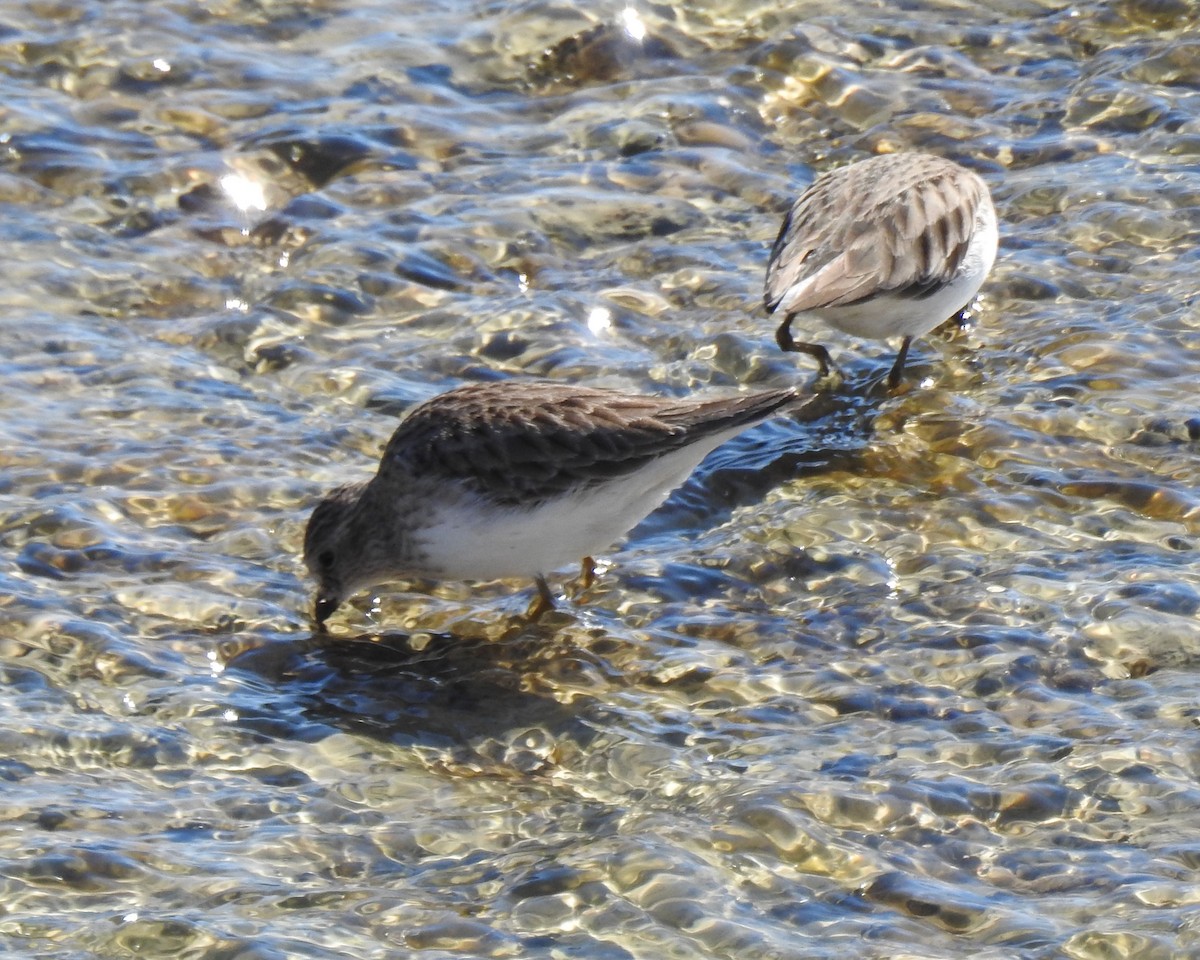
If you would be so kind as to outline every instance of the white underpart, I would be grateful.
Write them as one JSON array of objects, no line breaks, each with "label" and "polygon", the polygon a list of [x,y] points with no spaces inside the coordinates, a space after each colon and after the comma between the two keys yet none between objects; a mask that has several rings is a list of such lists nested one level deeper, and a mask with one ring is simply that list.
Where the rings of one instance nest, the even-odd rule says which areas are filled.
[{"label": "white underpart", "polygon": [[711,436],[653,460],[635,472],[575,494],[548,501],[532,509],[501,509],[472,498],[433,511],[428,529],[420,531],[420,547],[425,552],[428,568],[421,573],[452,579],[477,580],[532,577],[551,572],[607,550],[680,486],[709,451],[752,426],[748,424]]},{"label": "white underpart", "polygon": [[[976,215],[975,225],[968,248],[958,270],[949,282],[928,296],[917,298],[881,293],[854,304],[810,310],[797,315],[809,314],[819,318],[831,327],[860,338],[883,340],[893,337],[921,336],[943,323],[969,303],[979,290],[991,269],[997,253],[998,231],[995,210],[990,198],[985,196]],[[822,286],[822,275],[819,271],[805,283],[797,284],[776,308],[781,315],[788,314],[788,302],[804,298],[810,286]]]}]

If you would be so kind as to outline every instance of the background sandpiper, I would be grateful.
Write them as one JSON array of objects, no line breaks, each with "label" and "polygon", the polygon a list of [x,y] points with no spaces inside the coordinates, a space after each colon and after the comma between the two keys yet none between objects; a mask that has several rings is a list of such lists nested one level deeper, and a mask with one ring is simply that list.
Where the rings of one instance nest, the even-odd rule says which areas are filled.
[{"label": "background sandpiper", "polygon": [[322,625],[347,596],[376,583],[404,576],[469,580],[533,578],[538,584],[542,607],[554,604],[544,575],[609,547],[661,503],[713,448],[766,418],[797,397],[789,388],[722,398],[658,398],[546,381],[504,381],[459,387],[417,406],[401,423],[387,445],[378,472],[370,481],[338,487],[315,508],[306,530],[303,559],[318,583],[315,618]]},{"label": "background sandpiper", "polygon": [[821,377],[835,368],[824,345],[794,341],[789,326],[798,314],[811,313],[840,331],[871,339],[904,338],[887,382],[894,389],[899,383],[912,339],[928,332],[968,305],[983,283],[995,259],[998,243],[996,215],[986,184],[976,174],[948,160],[917,152],[874,157],[822,174],[795,202],[783,223],[768,260],[764,297],[767,312],[784,315],[775,337],[782,349],[807,353],[819,360]]}]

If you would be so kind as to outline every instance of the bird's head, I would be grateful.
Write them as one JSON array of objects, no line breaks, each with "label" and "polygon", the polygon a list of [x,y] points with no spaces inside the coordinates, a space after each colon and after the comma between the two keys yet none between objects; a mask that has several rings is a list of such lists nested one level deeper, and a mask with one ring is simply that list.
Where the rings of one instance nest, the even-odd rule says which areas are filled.
[{"label": "bird's head", "polygon": [[347,583],[347,572],[354,564],[351,539],[351,522],[362,488],[356,485],[337,488],[319,503],[312,513],[306,528],[304,543],[304,562],[309,572],[316,581],[317,587],[314,615],[317,625],[321,628],[353,589],[353,584]]}]

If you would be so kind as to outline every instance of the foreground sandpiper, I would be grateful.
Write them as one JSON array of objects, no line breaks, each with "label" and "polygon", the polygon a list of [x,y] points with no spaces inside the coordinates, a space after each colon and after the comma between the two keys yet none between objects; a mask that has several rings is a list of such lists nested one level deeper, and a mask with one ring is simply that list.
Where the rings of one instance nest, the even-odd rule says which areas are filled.
[{"label": "foreground sandpiper", "polygon": [[554,606],[545,575],[609,547],[661,503],[713,448],[765,419],[797,397],[793,390],[772,390],[718,399],[649,397],[552,382],[515,380],[459,387],[412,409],[391,437],[376,475],[369,481],[335,488],[314,510],[306,530],[303,559],[318,585],[314,619],[322,625],[349,595],[386,580],[405,577],[466,580],[533,578],[539,586],[540,606]]},{"label": "foreground sandpiper", "polygon": [[789,328],[795,315],[809,313],[842,332],[870,339],[904,338],[888,379],[891,388],[898,386],[912,339],[930,331],[971,303],[993,265],[998,245],[997,219],[987,186],[976,174],[948,160],[916,152],[873,157],[820,175],[792,206],[771,251],[764,290],[766,312],[783,314],[776,336],[781,349],[807,353],[817,359],[822,377],[835,368],[824,345],[794,341]]}]

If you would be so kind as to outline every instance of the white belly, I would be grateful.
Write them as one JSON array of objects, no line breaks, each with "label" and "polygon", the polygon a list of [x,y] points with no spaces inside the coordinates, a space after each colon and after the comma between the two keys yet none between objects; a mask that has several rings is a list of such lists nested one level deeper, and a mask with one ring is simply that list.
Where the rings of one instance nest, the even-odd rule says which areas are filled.
[{"label": "white belly", "polygon": [[532,577],[546,574],[605,551],[665,500],[671,491],[684,482],[705,455],[725,440],[745,430],[744,426],[700,441],[649,463],[633,473],[573,495],[561,497],[530,509],[497,507],[472,497],[434,512],[429,530],[421,532],[418,547],[425,556],[421,575],[450,579],[479,580]]}]

